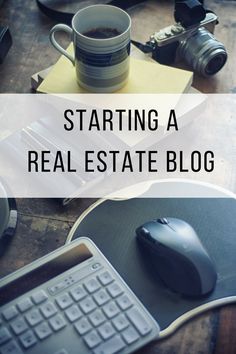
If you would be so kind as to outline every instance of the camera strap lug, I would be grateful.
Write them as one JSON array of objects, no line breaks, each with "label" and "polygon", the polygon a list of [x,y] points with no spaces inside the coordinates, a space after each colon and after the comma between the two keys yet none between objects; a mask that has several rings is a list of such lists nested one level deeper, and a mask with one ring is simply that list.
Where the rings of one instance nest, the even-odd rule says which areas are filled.
[{"label": "camera strap lug", "polygon": [[152,53],[155,49],[155,43],[151,41],[149,41],[144,44],[140,42],[133,40],[131,40],[131,43],[134,45],[144,53],[149,54],[147,53]]}]

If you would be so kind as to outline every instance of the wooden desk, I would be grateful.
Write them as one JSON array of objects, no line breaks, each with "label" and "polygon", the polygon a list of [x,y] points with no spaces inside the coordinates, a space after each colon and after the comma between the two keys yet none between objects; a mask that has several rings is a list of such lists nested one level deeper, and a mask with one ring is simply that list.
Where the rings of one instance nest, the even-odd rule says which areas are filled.
[{"label": "wooden desk", "polygon": [[[12,33],[14,43],[4,63],[0,67],[0,92],[30,92],[30,78],[32,74],[53,64],[60,55],[49,45],[48,34],[54,23],[38,11],[34,1],[14,0],[6,0],[0,9],[0,24],[9,25]],[[53,200],[35,199],[21,199],[17,201],[19,213],[19,220],[16,234],[6,253],[0,260],[0,276],[5,275],[44,255],[58,247],[63,245],[71,226],[77,218],[93,201],[88,199],[74,201],[64,209]],[[146,347],[139,353],[182,353],[194,354],[198,353],[231,354],[236,353],[236,306],[229,306],[218,310],[212,311],[186,324],[171,337],[164,341]],[[206,0],[207,6],[215,11],[220,17],[220,24],[216,30],[216,37],[224,43],[229,53],[229,59],[227,65],[216,77],[209,79],[200,78],[196,76],[194,80],[194,86],[203,92],[222,93],[236,92],[236,67],[235,63],[236,53],[236,2],[230,1]],[[150,0],[143,3],[130,11],[133,22],[133,38],[142,41],[146,41],[151,33],[173,22],[172,17],[173,1]],[[235,122],[231,120],[232,129],[235,129]],[[62,38],[63,42],[67,43],[66,38]],[[222,121],[222,131],[224,126]]]}]

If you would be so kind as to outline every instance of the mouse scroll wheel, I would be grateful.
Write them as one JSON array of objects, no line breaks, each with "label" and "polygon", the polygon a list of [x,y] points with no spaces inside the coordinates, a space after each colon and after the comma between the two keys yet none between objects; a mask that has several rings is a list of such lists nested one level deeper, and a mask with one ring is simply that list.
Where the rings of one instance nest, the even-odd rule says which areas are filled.
[{"label": "mouse scroll wheel", "polygon": [[165,225],[169,223],[167,219],[165,218],[161,218],[157,219],[157,221],[158,222]]}]

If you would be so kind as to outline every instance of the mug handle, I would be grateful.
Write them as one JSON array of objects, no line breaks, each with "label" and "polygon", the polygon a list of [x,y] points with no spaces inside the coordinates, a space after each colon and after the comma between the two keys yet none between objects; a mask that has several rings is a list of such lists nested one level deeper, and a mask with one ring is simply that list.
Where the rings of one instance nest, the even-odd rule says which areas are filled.
[{"label": "mug handle", "polygon": [[63,55],[71,61],[73,65],[75,65],[75,61],[74,57],[67,52],[61,45],[59,45],[55,38],[55,33],[59,31],[63,31],[68,33],[69,34],[71,39],[72,39],[72,35],[73,31],[70,27],[64,24],[57,24],[51,29],[49,37],[51,43],[54,47],[57,50]]}]

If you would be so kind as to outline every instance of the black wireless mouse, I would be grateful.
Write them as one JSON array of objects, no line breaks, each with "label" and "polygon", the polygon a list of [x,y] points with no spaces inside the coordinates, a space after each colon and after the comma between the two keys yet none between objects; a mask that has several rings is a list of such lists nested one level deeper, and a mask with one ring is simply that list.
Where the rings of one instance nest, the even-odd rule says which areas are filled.
[{"label": "black wireless mouse", "polygon": [[167,286],[172,290],[187,296],[202,296],[212,291],[215,287],[217,276],[215,268],[207,252],[204,248],[195,231],[188,223],[182,220],[168,217],[155,220],[145,223],[136,230],[137,237],[141,244],[148,250],[150,257],[155,264],[155,268],[159,276]]}]

